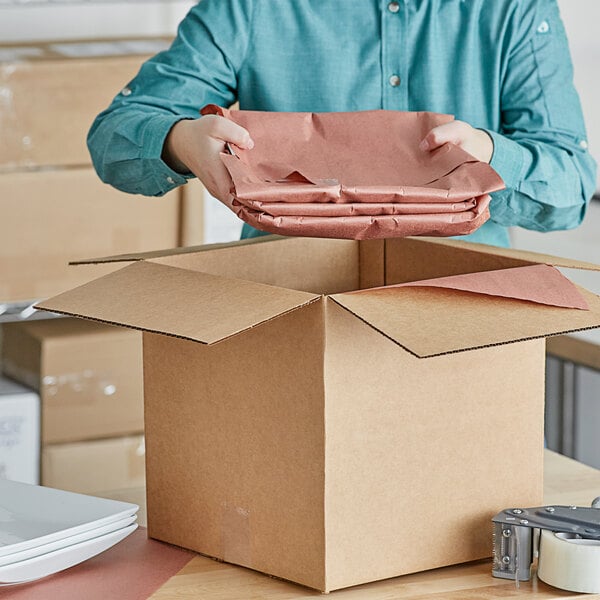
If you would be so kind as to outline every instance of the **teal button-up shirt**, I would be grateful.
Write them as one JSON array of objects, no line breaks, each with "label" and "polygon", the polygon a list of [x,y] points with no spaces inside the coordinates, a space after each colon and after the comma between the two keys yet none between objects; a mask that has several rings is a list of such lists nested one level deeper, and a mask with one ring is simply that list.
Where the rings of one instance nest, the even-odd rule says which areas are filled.
[{"label": "teal button-up shirt", "polygon": [[[88,141],[95,168],[103,180],[124,191],[154,196],[166,193],[191,177],[173,171],[161,159],[162,145],[171,127],[182,118],[197,118],[199,109],[210,102],[226,107],[238,100],[242,109],[277,111],[352,111],[376,109],[446,112],[490,133],[495,144],[491,164],[505,181],[507,189],[493,194],[490,220],[468,239],[498,245],[508,245],[507,225],[543,231],[573,228],[580,223],[595,186],[595,164],[587,150],[586,135],[579,100],[572,82],[572,68],[565,32],[555,0],[211,0],[201,0],[183,20],[171,48],[150,59],[93,124]],[[254,234],[246,226],[245,235]]]}]

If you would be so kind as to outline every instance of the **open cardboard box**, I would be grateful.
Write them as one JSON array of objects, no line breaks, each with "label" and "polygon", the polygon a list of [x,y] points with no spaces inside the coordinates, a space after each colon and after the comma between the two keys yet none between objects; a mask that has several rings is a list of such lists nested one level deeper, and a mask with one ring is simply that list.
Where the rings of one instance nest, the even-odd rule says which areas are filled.
[{"label": "open cardboard box", "polygon": [[581,289],[590,311],[435,287],[409,287],[349,294],[353,290],[445,276],[548,263],[559,266],[598,269],[595,265],[456,241],[411,238],[368,242],[267,237],[252,241],[108,259],[129,262],[124,268],[42,303],[41,308],[144,330],[145,410],[149,534],[156,538],[324,591],[491,556],[491,515],[506,507],[542,503],[544,336],[600,326],[600,298]]}]

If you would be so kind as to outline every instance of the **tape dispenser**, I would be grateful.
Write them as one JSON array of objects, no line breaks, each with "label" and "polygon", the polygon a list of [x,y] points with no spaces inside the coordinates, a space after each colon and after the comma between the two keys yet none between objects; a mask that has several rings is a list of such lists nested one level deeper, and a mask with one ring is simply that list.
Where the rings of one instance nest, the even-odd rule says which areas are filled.
[{"label": "tape dispenser", "polygon": [[493,517],[494,528],[493,537],[493,561],[492,576],[514,580],[518,586],[519,581],[528,581],[531,577],[532,567],[537,557],[537,576],[546,583],[565,590],[588,593],[600,593],[600,496],[592,502],[592,507],[566,506],[546,506],[530,508],[508,508]]}]

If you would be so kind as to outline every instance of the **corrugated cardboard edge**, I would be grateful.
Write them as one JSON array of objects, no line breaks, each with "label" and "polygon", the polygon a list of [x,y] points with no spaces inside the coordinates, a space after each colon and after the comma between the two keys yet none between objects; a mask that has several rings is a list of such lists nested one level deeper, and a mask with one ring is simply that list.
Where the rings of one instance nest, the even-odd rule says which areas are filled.
[{"label": "corrugated cardboard edge", "polygon": [[[62,311],[57,314],[83,319],[94,322],[101,323],[143,332],[151,333],[184,340],[208,346],[212,346],[242,334],[245,332],[260,326],[273,320],[301,309],[309,305],[322,300],[323,296],[319,296],[293,308],[268,318],[222,338],[214,342],[204,342],[188,336],[174,334],[152,329],[129,325],[125,325],[117,322],[98,318],[94,318],[73,312],[66,312]],[[41,304],[34,307],[38,310],[54,313],[57,313],[56,309],[44,308]]]},{"label": "corrugated cardboard edge", "polygon": [[144,252],[124,254],[104,257],[92,258],[70,261],[68,265],[102,264],[103,263],[133,262],[156,259],[171,256],[196,253],[216,250],[224,248],[237,247],[280,240],[295,239],[277,235],[267,235],[254,238],[249,238],[232,242],[226,242],[185,247],[166,249]]},{"label": "corrugated cardboard edge", "polygon": [[548,338],[576,332],[589,330],[598,329],[600,325],[580,328],[570,329],[563,331],[517,338],[512,340],[478,345],[435,353],[425,354],[419,354],[378,328],[362,317],[340,303],[333,298],[331,298],[336,304],[379,333],[410,354],[420,359],[424,359],[476,350],[488,347],[501,346],[537,339]]},{"label": "corrugated cardboard edge", "polygon": [[[209,345],[222,341],[312,303],[322,299],[321,295],[245,281],[236,284],[234,279],[202,273],[192,273],[184,269],[150,262],[135,262],[123,268],[40,303],[35,307],[38,309],[147,332],[165,335]],[[246,309],[242,314],[249,319],[234,319],[237,323],[220,331],[211,327],[209,319],[207,330],[196,326],[196,321],[184,318],[164,323],[162,329],[151,325],[157,309],[162,313],[170,307],[176,310],[177,306],[172,303],[170,290],[182,284],[186,293],[179,303],[184,308],[196,298],[207,297],[204,308],[209,314],[220,306],[220,296],[210,298],[202,294],[207,286],[218,289],[221,294],[242,283],[246,290]],[[128,299],[114,295],[115,289],[123,289],[123,281],[136,281],[135,291]],[[285,295],[286,299],[265,305],[265,298],[278,291]],[[190,279],[200,286],[190,287]],[[164,291],[165,284],[173,285]],[[155,288],[160,277],[160,287]]]},{"label": "corrugated cardboard edge", "polygon": [[[416,237],[404,238],[413,242],[429,243],[454,249],[471,251],[479,254],[492,255],[508,258],[530,264],[548,264],[558,267],[600,271],[600,265],[592,263],[533,252],[487,245],[446,238]],[[296,239],[285,236],[271,234],[254,238],[249,238],[238,241],[168,249],[77,260],[71,261],[69,265],[93,264],[119,262],[131,262],[171,256],[216,250],[223,248],[290,239]],[[360,240],[360,246],[361,260],[371,264],[378,259],[383,261],[382,272],[375,277],[374,281],[381,281],[381,274],[385,278],[385,257],[387,244],[385,240]],[[370,278],[361,282],[361,287],[372,287]]]},{"label": "corrugated cardboard edge", "polygon": [[444,238],[420,237],[411,237],[410,239],[414,241],[432,243],[437,245],[472,251],[480,254],[493,255],[534,263],[543,263],[558,267],[597,271],[600,271],[600,265],[580,260],[565,258],[524,250],[494,246],[454,239]]}]

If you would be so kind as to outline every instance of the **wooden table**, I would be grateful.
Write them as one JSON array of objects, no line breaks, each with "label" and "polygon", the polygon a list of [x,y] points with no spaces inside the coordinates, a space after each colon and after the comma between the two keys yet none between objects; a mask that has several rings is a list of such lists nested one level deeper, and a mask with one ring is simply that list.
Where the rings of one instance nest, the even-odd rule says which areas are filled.
[{"label": "wooden table", "polygon": [[600,371],[600,345],[592,341],[569,335],[561,335],[547,338],[546,342],[548,354],[572,363]]},{"label": "wooden table", "polygon": [[[558,590],[536,580],[520,584],[518,591],[514,582],[491,577],[491,559],[396,578],[332,592],[329,596],[335,600],[466,600],[525,597],[535,599],[578,598],[600,598],[600,594],[578,594]],[[197,555],[180,571],[151,596],[152,600],[289,600],[325,597],[321,593],[247,569],[219,562]],[[545,461],[545,504],[575,504],[589,506],[593,498],[600,495],[600,471],[546,450]]]}]

